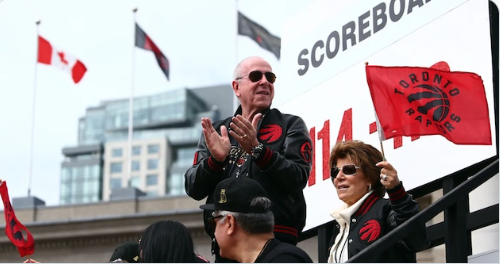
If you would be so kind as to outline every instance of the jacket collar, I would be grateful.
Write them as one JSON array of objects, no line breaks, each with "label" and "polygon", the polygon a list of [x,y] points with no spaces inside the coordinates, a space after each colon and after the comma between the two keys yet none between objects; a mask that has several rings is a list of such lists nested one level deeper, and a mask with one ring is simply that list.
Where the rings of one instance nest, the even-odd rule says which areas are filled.
[{"label": "jacket collar", "polygon": [[371,208],[375,202],[379,199],[382,199],[374,192],[372,192],[364,201],[358,209],[353,215],[356,216],[358,216],[366,214]]},{"label": "jacket collar", "polygon": [[[243,106],[239,105],[235,113],[234,112],[234,116],[238,115],[242,115],[242,107]],[[271,105],[265,109],[261,112],[263,115],[264,116],[270,111],[271,107]]]}]

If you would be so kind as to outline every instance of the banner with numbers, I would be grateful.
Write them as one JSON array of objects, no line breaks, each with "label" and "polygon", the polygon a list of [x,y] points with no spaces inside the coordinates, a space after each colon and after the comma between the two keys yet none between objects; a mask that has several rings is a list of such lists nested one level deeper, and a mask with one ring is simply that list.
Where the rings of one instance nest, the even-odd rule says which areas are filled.
[{"label": "banner with numbers", "polygon": [[[369,1],[326,1],[320,0],[287,22],[284,28],[282,40],[280,81],[275,84],[276,95],[273,105],[283,112],[301,116],[308,125],[314,146],[313,167],[308,184],[304,190],[307,204],[307,215],[306,230],[332,220],[330,212],[341,204],[329,176],[328,160],[331,149],[337,140],[359,139],[380,149],[375,121],[375,113],[366,79],[365,63],[376,65],[409,65],[417,67],[430,67],[440,61],[446,62],[452,71],[474,72],[483,78],[489,112],[492,135],[495,135],[494,118],[491,51],[487,0],[471,1]],[[447,175],[495,155],[495,137],[491,145],[456,145],[441,136],[395,137],[383,142],[386,157],[395,167],[406,189],[411,189]]]}]

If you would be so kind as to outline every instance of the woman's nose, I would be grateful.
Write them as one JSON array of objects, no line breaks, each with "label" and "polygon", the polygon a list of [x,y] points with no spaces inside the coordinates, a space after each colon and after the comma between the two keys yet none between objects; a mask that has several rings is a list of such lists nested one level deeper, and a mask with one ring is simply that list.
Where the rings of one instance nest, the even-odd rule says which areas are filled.
[{"label": "woman's nose", "polygon": [[340,170],[337,175],[336,178],[338,180],[343,180],[345,179],[345,175],[343,174],[342,170]]}]

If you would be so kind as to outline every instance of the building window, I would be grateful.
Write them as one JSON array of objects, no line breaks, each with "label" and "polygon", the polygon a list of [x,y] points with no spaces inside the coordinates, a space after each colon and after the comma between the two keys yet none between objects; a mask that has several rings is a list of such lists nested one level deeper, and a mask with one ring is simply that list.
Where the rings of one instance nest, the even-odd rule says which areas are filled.
[{"label": "building window", "polygon": [[121,179],[119,178],[111,178],[110,181],[110,188],[113,189],[118,189],[122,187],[121,184]]},{"label": "building window", "polygon": [[65,197],[70,195],[70,189],[68,185],[66,184],[61,184],[60,187],[60,195],[61,197]]},{"label": "building window", "polygon": [[132,149],[132,154],[133,156],[137,156],[141,155],[141,146],[133,146]]},{"label": "building window", "polygon": [[147,193],[146,191],[146,196],[150,197],[154,197],[158,196],[158,192],[156,191],[148,191]]},{"label": "building window", "polygon": [[63,167],[62,169],[61,178],[61,182],[63,183],[67,182],[71,182],[71,167]]},{"label": "building window", "polygon": [[110,173],[121,173],[122,171],[122,163],[120,162],[112,162],[111,164],[111,168]]},{"label": "building window", "polygon": [[192,161],[195,154],[197,150],[197,148],[179,148],[177,152],[178,159],[189,160],[191,160]]},{"label": "building window", "polygon": [[154,170],[158,169],[158,160],[156,159],[148,159],[147,168],[149,170]]},{"label": "building window", "polygon": [[121,157],[123,156],[123,152],[122,148],[115,148],[113,149],[112,150],[112,157]]},{"label": "building window", "polygon": [[139,171],[140,169],[140,161],[132,161],[131,166],[131,171]]},{"label": "building window", "polygon": [[87,164],[85,165],[80,165],[68,167],[64,167],[62,170],[60,193],[61,204],[69,204],[84,203],[98,201],[101,199],[101,171],[98,164]]},{"label": "building window", "polygon": [[177,150],[177,159],[176,161],[180,166],[189,167],[194,163],[193,159],[195,156],[196,150],[198,149],[194,148],[181,148]]},{"label": "building window", "polygon": [[150,174],[146,176],[146,185],[149,186],[156,186],[158,183],[158,175],[156,174]]},{"label": "building window", "polygon": [[159,145],[157,144],[153,144],[155,145],[148,145],[148,154],[155,154],[159,153]]},{"label": "building window", "polygon": [[132,187],[140,188],[140,177],[138,176],[132,176],[130,179],[129,186]]},{"label": "building window", "polygon": [[185,194],[184,183],[184,175],[180,173],[172,173],[169,178],[168,189],[168,191],[170,195],[176,195]]}]

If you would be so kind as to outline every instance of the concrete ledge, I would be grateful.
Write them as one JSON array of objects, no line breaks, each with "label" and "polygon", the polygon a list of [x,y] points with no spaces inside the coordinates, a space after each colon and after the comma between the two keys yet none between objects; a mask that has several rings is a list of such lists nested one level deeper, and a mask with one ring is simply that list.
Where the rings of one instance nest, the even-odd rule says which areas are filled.
[{"label": "concrete ledge", "polygon": [[110,199],[111,201],[124,200],[134,200],[138,198],[139,197],[144,196],[147,194],[142,191],[134,187],[129,187],[125,188],[113,189],[111,195]]},{"label": "concrete ledge", "polygon": [[45,206],[45,201],[42,200],[34,196],[30,196],[26,197],[14,198],[12,200],[12,206],[14,209],[24,209],[33,208],[41,206]]}]

